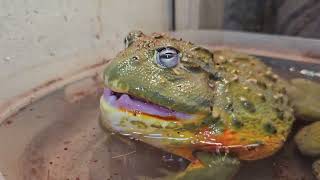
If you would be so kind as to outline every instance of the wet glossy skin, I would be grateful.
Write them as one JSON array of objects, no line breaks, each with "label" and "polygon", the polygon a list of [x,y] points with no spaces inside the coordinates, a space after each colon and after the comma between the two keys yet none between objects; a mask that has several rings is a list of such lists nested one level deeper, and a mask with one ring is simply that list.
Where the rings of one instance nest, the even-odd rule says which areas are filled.
[{"label": "wet glossy skin", "polygon": [[[139,32],[134,32],[127,38],[129,47],[118,54],[108,66],[104,73],[105,85],[114,91],[124,93],[173,110],[193,115],[193,119],[169,119],[151,116],[147,114],[136,112],[130,112],[112,107],[101,99],[102,125],[110,130],[124,135],[131,136],[152,145],[194,161],[198,160],[191,153],[199,150],[213,152],[226,152],[242,160],[254,160],[264,158],[273,154],[281,148],[289,133],[294,120],[293,113],[283,82],[271,69],[253,57],[243,54],[227,51],[218,51],[212,52],[186,41],[178,40],[158,34],[147,36]],[[164,47],[173,47],[180,52],[180,63],[172,68],[161,68],[155,61],[156,50]]]}]

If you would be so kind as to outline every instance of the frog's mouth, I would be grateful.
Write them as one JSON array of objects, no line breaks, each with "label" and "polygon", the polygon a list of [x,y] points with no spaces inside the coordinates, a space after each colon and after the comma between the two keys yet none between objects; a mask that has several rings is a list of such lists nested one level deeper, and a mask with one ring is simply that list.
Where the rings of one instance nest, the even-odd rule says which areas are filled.
[{"label": "frog's mouth", "polygon": [[156,117],[156,118],[164,120],[177,120],[181,119],[185,120],[189,119],[193,119],[193,115],[175,111],[162,106],[160,106],[151,102],[146,101],[140,98],[134,97],[128,94],[116,92],[108,88],[105,88],[104,91],[103,95],[103,99],[109,104],[114,107],[118,108],[119,110],[131,112],[135,114],[143,114]]}]

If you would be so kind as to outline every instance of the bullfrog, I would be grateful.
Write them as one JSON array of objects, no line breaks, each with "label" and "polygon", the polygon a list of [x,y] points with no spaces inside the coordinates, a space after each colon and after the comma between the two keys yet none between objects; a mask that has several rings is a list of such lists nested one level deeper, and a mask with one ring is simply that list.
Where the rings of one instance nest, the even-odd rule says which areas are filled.
[{"label": "bullfrog", "polygon": [[[251,161],[265,158],[274,154],[282,147],[288,136],[295,120],[294,111],[294,106],[290,100],[287,88],[289,83],[274,73],[272,69],[253,56],[228,50],[211,51],[202,47],[181,39],[175,39],[164,34],[156,33],[147,36],[140,31],[132,31],[125,39],[126,48],[115,57],[106,68],[103,75],[105,87],[104,92],[100,100],[101,117],[100,122],[103,127],[122,136],[133,138],[168,152],[182,157],[190,161],[189,166],[182,172],[168,179],[231,179],[236,173],[239,168],[241,161]],[[301,111],[307,118],[309,112]],[[293,89],[291,92],[296,93]]]}]

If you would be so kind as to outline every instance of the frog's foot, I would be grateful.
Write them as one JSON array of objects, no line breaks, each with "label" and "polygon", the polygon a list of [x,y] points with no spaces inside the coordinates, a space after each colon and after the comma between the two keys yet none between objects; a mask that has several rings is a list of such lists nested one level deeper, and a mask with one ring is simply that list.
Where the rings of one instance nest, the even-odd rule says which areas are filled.
[{"label": "frog's foot", "polygon": [[195,179],[200,180],[229,180],[235,175],[238,170],[240,166],[240,162],[236,159],[233,158],[226,155],[216,155],[211,153],[203,152],[198,152],[195,154],[198,159],[190,164],[187,169],[183,172],[179,174],[174,178],[172,179],[181,180],[191,180]]},{"label": "frog's foot", "polygon": [[312,168],[313,166],[313,172],[315,176],[318,180],[320,180],[320,159],[318,159],[318,160],[314,162]]}]

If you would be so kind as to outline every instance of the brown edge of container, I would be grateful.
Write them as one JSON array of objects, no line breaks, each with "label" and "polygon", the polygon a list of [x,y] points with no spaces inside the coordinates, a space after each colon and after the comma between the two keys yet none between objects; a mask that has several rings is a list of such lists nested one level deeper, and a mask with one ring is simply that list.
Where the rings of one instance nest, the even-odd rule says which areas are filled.
[{"label": "brown edge of container", "polygon": [[109,60],[104,59],[97,63],[82,68],[72,73],[65,75],[61,77],[49,80],[23,93],[0,105],[0,122],[1,124],[4,120],[18,112],[26,106],[37,100],[54,91],[68,84],[76,81],[82,79],[89,77],[99,76],[106,64],[108,64]]}]

